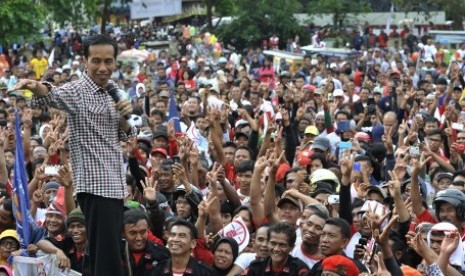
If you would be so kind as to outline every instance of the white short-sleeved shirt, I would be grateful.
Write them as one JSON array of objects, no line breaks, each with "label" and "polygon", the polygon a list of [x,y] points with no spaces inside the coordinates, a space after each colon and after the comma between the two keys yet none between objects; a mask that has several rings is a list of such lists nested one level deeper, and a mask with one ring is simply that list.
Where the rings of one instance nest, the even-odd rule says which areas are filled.
[{"label": "white short-sleeved shirt", "polygon": [[298,258],[306,264],[309,268],[310,269],[318,262],[322,259],[319,259],[313,257],[313,256],[309,254],[304,252],[302,249],[302,242],[298,243],[296,243],[291,253],[291,256]]}]

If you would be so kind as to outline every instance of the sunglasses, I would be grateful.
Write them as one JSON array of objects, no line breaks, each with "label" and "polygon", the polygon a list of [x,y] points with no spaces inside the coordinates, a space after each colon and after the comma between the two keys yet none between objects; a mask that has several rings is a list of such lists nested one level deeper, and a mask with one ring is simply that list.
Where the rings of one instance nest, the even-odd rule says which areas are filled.
[{"label": "sunglasses", "polygon": [[461,187],[465,186],[465,181],[456,181],[452,182],[452,185],[455,186],[461,186]]}]

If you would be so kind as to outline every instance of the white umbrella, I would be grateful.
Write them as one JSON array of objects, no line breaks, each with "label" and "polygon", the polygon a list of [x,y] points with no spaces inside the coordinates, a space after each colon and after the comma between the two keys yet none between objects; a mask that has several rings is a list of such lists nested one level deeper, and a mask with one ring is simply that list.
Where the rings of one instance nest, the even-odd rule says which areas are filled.
[{"label": "white umbrella", "polygon": [[118,57],[117,59],[124,62],[142,62],[148,58],[149,54],[149,52],[145,50],[141,50],[135,49],[134,48],[132,49],[123,51]]}]

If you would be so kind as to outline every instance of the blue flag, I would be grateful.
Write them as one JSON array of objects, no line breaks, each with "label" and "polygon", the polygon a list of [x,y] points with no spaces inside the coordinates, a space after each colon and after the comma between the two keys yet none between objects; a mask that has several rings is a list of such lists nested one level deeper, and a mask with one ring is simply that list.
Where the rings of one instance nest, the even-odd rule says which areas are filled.
[{"label": "blue flag", "polygon": [[178,114],[175,97],[173,92],[170,93],[169,113],[168,118],[168,122],[171,122],[169,121],[174,120],[174,127],[175,133],[179,133],[183,132],[181,130],[180,120]]},{"label": "blue flag", "polygon": [[13,206],[13,210],[16,221],[17,232],[20,239],[21,248],[25,249],[30,242],[31,236],[31,229],[27,218],[30,216],[29,209],[30,204],[28,194],[28,184],[26,174],[24,156],[19,115],[17,110],[15,110],[15,125],[16,147],[14,171],[14,176],[12,196]]}]

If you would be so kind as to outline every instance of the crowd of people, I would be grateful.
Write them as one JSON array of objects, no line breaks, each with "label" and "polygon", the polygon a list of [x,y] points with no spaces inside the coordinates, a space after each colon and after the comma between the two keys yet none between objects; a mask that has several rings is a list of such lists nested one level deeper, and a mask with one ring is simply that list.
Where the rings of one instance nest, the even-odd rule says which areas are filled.
[{"label": "crowd of people", "polygon": [[[410,47],[410,35],[403,36],[397,48],[375,42],[355,61],[338,59],[330,62],[321,55],[305,55],[303,65],[289,65],[283,60],[278,71],[260,48],[251,48],[241,53],[217,50],[205,36],[181,31],[166,50],[135,66],[118,62],[117,53],[129,46],[115,35],[70,39],[62,48],[72,47],[72,54],[62,54],[49,65],[49,50],[37,44],[30,58],[17,48],[8,52],[8,66],[0,77],[0,263],[0,274],[12,275],[11,256],[24,255],[56,254],[59,267],[94,276],[99,262],[107,261],[126,275],[461,275],[465,272],[465,127],[464,75],[465,41],[451,61],[445,60],[431,38],[427,37],[424,45]],[[19,112],[30,202],[31,242],[21,250],[11,196],[15,174],[15,112]],[[251,238],[243,247],[237,232],[219,233],[233,221],[243,223]],[[112,84],[119,89],[115,104],[108,93]],[[120,218],[113,218],[120,208],[115,199],[125,199]],[[116,238],[117,248],[104,242],[106,236]],[[94,252],[103,252],[113,257],[95,257]],[[121,178],[125,185],[115,185]]]}]

